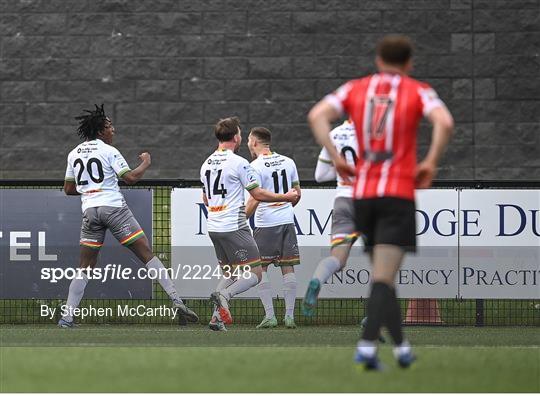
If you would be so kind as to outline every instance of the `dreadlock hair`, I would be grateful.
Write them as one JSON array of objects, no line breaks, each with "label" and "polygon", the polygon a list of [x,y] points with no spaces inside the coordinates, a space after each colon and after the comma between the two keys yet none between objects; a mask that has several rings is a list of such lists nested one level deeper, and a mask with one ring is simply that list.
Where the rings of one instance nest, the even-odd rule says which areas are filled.
[{"label": "dreadlock hair", "polygon": [[74,118],[79,121],[79,125],[77,131],[80,138],[84,140],[95,140],[100,132],[104,129],[105,123],[108,119],[104,111],[104,105],[99,106],[95,103],[95,110],[82,110],[88,114],[83,114]]}]

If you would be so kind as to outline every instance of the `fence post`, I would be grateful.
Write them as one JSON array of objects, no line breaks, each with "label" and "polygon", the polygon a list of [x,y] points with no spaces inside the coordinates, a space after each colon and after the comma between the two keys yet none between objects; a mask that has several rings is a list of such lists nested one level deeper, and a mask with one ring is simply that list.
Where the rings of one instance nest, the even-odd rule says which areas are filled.
[{"label": "fence post", "polygon": [[475,325],[476,327],[480,327],[484,326],[484,300],[482,299],[476,299],[476,321]]}]

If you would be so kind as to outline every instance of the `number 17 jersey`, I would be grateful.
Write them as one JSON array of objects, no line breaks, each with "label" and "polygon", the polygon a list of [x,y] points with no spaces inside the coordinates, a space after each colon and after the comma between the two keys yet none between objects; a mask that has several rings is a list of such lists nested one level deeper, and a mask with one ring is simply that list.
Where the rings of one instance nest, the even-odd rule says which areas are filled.
[{"label": "number 17 jersey", "polygon": [[77,192],[81,194],[82,209],[83,213],[87,208],[103,206],[121,207],[126,204],[124,198],[120,190],[118,184],[118,178],[130,171],[128,164],[119,151],[114,147],[105,143],[99,139],[87,141],[80,144],[71,151],[68,156],[65,180],[76,183]]},{"label": "number 17 jersey", "polygon": [[203,185],[203,190],[208,202],[208,210],[207,227],[209,232],[226,232],[235,231],[248,226],[245,212],[244,189],[248,191],[260,186],[259,181],[255,172],[247,160],[237,155],[232,150],[217,150],[205,160],[200,171],[200,179]]}]

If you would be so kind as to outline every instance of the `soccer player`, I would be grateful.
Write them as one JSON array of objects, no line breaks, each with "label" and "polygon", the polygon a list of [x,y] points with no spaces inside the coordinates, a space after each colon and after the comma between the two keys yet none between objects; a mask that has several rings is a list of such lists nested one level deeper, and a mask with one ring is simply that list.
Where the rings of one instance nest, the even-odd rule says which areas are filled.
[{"label": "soccer player", "polygon": [[[414,188],[428,188],[431,184],[439,161],[453,131],[453,118],[434,90],[429,85],[407,77],[412,68],[412,45],[409,39],[403,36],[386,36],[377,44],[376,59],[378,73],[348,82],[316,104],[309,113],[308,120],[317,141],[328,151],[337,171],[347,183],[356,175],[353,190],[356,230],[361,234],[372,264],[371,290],[367,308],[368,320],[356,350],[355,361],[369,369],[378,369],[382,367],[378,359],[376,342],[381,325],[386,325],[395,344],[394,354],[401,367],[408,367],[415,359],[410,345],[402,336],[400,307],[396,296],[394,280],[405,253],[416,251]],[[356,170],[338,153],[329,136],[332,122],[340,118],[344,113],[348,114],[355,126],[359,148]],[[425,159],[417,165],[416,158],[416,138],[418,125],[423,115],[433,124],[431,145]]]},{"label": "soccer player", "polygon": [[[321,286],[335,273],[343,269],[346,265],[352,246],[359,237],[354,220],[353,190],[351,182],[345,182],[335,169],[327,150],[323,147],[320,152],[315,172],[315,178],[318,183],[337,179],[337,189],[332,212],[331,247],[331,256],[320,261],[310,282],[304,298],[302,307],[304,316],[313,316]],[[330,132],[330,137],[337,150],[345,159],[349,165],[356,166],[358,146],[354,124],[348,120]],[[379,334],[378,340],[383,343],[387,342],[383,335]],[[364,328],[367,318],[364,318],[361,323]]]},{"label": "soccer player", "polygon": [[[337,186],[333,209],[331,235],[331,256],[320,261],[309,284],[303,303],[303,313],[307,316],[313,316],[320,288],[332,275],[345,267],[352,246],[358,237],[354,220],[354,213],[352,184],[345,182],[341,176],[337,174],[328,151],[323,147],[319,155],[314,177],[318,183],[337,179]],[[346,121],[330,132],[330,138],[337,151],[347,162],[351,166],[356,165],[358,148],[355,129],[353,123]]]},{"label": "soccer player", "polygon": [[[72,150],[68,155],[64,186],[64,192],[68,195],[81,195],[83,217],[80,240],[80,268],[86,269],[95,267],[107,228],[120,243],[130,249],[147,268],[155,270],[159,276],[159,282],[172,301],[180,316],[190,322],[198,321],[197,315],[185,305],[178,295],[174,285],[161,261],[152,253],[146,236],[126,203],[118,185],[118,177],[122,178],[127,184],[134,184],[140,180],[151,163],[150,153],[144,152],[139,156],[142,163],[132,171],[121,154],[112,144],[115,133],[111,120],[105,115],[103,104],[92,111],[85,109],[86,113],[75,118],[79,121],[78,134],[84,141]],[[88,281],[86,271],[81,271],[81,275],[74,278],[70,284],[68,298],[66,303],[68,314],[60,319],[58,325],[65,328],[73,326],[73,309],[79,305]]]},{"label": "soccer player", "polygon": [[267,128],[261,127],[251,129],[248,139],[248,147],[254,160],[251,164],[257,173],[262,187],[267,190],[272,190],[276,193],[286,193],[292,189],[296,189],[299,199],[294,203],[283,202],[277,203],[260,203],[250,196],[246,206],[246,212],[248,219],[255,212],[255,224],[254,237],[260,252],[262,265],[262,279],[258,288],[259,294],[265,310],[265,317],[257,328],[272,328],[278,325],[274,312],[271,286],[268,277],[268,265],[273,264],[280,267],[283,277],[283,284],[285,304],[285,312],[284,323],[286,328],[297,328],[294,319],[294,308],[296,297],[297,282],[294,270],[294,266],[300,263],[298,245],[294,223],[294,215],[293,208],[300,199],[301,191],[297,169],[293,160],[270,149],[271,139],[271,133]]},{"label": "soccer player", "polygon": [[[296,202],[298,198],[297,189],[292,189],[285,194],[278,194],[262,189],[256,173],[248,161],[236,154],[242,142],[240,121],[236,116],[219,120],[214,131],[219,144],[217,150],[204,161],[200,171],[200,179],[203,185],[203,200],[208,209],[207,229],[215,249],[218,262],[224,272],[215,291],[211,296],[211,301],[216,305],[209,328],[216,331],[226,331],[225,324],[233,323],[228,304],[229,299],[259,284],[262,274],[259,250],[247,222],[244,200],[244,188],[257,200],[264,202]],[[242,270],[239,274],[237,266]]]}]

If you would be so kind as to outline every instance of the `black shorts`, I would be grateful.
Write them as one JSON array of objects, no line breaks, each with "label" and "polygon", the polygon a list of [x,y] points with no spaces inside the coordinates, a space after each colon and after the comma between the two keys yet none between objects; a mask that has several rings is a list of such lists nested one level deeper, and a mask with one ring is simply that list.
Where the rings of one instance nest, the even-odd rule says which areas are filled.
[{"label": "black shorts", "polygon": [[383,197],[381,198],[375,198],[355,200],[354,204],[355,210],[355,221],[357,230],[363,237],[366,252],[371,252],[374,246],[380,244],[387,244],[401,247],[407,252],[416,252],[416,214],[414,201],[399,198],[389,197]]}]

